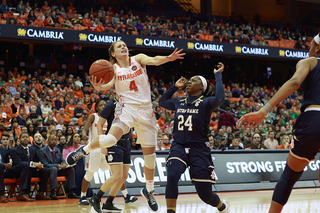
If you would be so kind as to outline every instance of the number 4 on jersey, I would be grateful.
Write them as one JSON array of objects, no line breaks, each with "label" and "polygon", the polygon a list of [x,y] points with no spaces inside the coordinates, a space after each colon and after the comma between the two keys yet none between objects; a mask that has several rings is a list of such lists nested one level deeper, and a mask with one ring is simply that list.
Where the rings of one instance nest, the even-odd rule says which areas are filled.
[{"label": "number 4 on jersey", "polygon": [[130,83],[130,87],[129,85],[130,90],[134,90],[136,93],[138,91],[138,87],[136,85],[134,80],[133,79]]}]

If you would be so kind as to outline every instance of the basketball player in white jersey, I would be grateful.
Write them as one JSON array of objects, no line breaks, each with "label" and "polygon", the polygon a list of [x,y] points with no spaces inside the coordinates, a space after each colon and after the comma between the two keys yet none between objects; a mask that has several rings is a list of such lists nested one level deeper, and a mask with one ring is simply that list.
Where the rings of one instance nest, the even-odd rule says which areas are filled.
[{"label": "basketball player in white jersey", "polygon": [[89,79],[96,90],[109,90],[114,84],[119,100],[115,109],[115,117],[108,135],[101,135],[91,143],[85,146],[79,148],[73,152],[69,153],[66,160],[69,165],[73,165],[82,157],[95,149],[114,146],[120,138],[129,131],[131,127],[134,127],[138,137],[137,143],[141,145],[145,161],[144,170],[146,181],[146,188],[141,189],[141,194],[146,198],[149,209],[153,211],[158,211],[158,206],[154,196],[154,175],[156,154],[155,149],[157,142],[157,137],[156,120],[153,111],[151,101],[151,95],[150,86],[146,69],[146,65],[153,65],[158,66],[177,59],[183,59],[184,54],[182,50],[175,49],[173,53],[168,56],[160,56],[150,57],[144,54],[139,54],[129,58],[129,52],[126,43],[120,40],[112,44],[109,49],[110,62],[114,65],[115,74],[113,80],[107,84],[101,79],[98,83],[96,77]]},{"label": "basketball player in white jersey", "polygon": [[[86,156],[86,160],[85,167],[86,173],[83,179],[82,183],[81,194],[79,202],[80,205],[90,205],[86,198],[86,194],[89,184],[92,179],[95,172],[99,172],[98,171],[100,167],[103,171],[110,169],[109,165],[106,160],[107,150],[100,148],[93,150],[90,154]],[[101,99],[97,101],[95,107],[95,111],[98,113],[94,113],[89,116],[87,121],[82,132],[82,137],[84,140],[89,139],[89,144],[94,138],[98,137],[98,132],[97,128],[100,114],[107,103]],[[138,198],[128,195],[126,192],[125,199],[126,203],[134,202]],[[107,130],[108,123],[106,121],[102,129],[104,134]],[[124,183],[121,187],[121,192],[126,191],[126,187]],[[86,134],[89,129],[89,138],[88,138]]]}]

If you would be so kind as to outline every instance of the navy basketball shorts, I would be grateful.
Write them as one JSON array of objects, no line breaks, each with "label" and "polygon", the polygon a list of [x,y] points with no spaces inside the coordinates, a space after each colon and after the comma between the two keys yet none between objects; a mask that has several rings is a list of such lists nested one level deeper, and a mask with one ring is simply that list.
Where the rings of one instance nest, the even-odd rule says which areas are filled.
[{"label": "navy basketball shorts", "polygon": [[108,154],[106,157],[107,162],[111,165],[114,164],[126,164],[130,165],[131,163],[131,145],[129,140],[125,140],[121,139],[117,142],[117,144],[113,146],[108,148]]},{"label": "navy basketball shorts", "polygon": [[298,118],[295,123],[293,127],[293,135],[291,143],[291,152],[298,158],[302,158],[310,161],[314,160],[316,155],[320,148],[320,129],[319,131],[320,123],[320,111],[313,111],[306,109]]},{"label": "navy basketball shorts", "polygon": [[186,165],[186,169],[189,165],[190,176],[192,182],[196,181],[201,182],[208,182],[215,183],[215,174],[214,165],[212,160],[210,148],[203,142],[187,144],[187,145],[180,144],[174,141],[172,144],[169,155],[167,159],[167,164],[171,160],[179,160]]}]

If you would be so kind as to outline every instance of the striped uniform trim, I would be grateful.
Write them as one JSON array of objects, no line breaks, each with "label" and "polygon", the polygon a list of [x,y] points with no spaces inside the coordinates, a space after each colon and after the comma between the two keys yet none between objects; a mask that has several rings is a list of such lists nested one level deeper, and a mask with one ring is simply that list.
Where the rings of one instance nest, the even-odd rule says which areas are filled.
[{"label": "striped uniform trim", "polygon": [[215,180],[205,179],[198,179],[192,178],[191,181],[201,182],[205,182],[216,183],[216,181]]},{"label": "striped uniform trim", "polygon": [[[116,164],[123,164],[123,162],[110,162],[109,164],[111,165]],[[129,163],[128,165],[130,165]]]},{"label": "striped uniform trim", "polygon": [[299,156],[293,153],[291,149],[290,152],[290,154],[294,157],[301,160],[305,160],[309,163],[311,161],[315,161],[315,159],[309,160],[308,158],[302,157]]},{"label": "striped uniform trim", "polygon": [[180,158],[176,157],[170,157],[167,161],[168,164],[169,160],[174,159],[178,160],[185,164],[186,167],[188,167],[187,163]]}]

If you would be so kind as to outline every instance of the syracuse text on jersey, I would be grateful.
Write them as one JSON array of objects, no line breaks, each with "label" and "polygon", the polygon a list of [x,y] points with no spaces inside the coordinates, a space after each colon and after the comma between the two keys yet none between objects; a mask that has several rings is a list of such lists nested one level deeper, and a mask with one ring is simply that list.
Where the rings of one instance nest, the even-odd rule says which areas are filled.
[{"label": "syracuse text on jersey", "polygon": [[120,81],[132,79],[142,74],[143,74],[143,73],[142,69],[140,69],[138,70],[133,73],[128,74],[124,75],[122,75],[118,76],[118,80],[120,80]]}]

